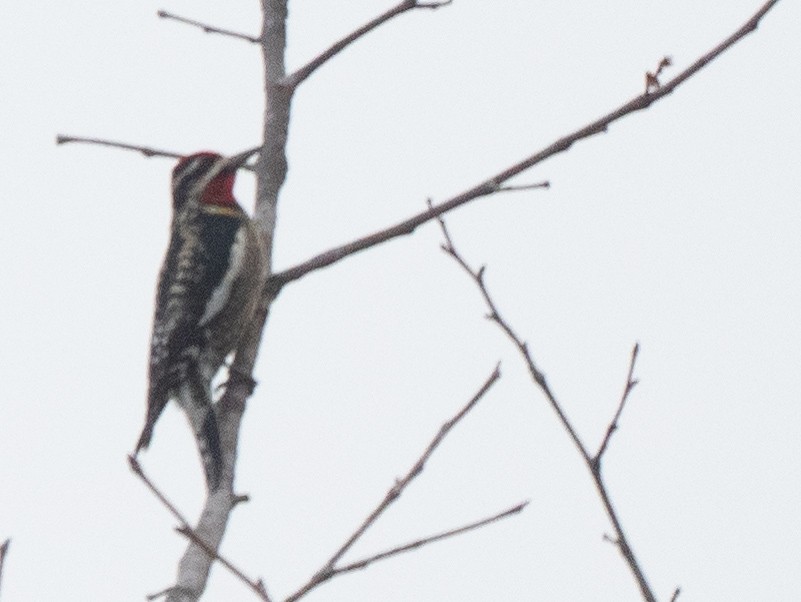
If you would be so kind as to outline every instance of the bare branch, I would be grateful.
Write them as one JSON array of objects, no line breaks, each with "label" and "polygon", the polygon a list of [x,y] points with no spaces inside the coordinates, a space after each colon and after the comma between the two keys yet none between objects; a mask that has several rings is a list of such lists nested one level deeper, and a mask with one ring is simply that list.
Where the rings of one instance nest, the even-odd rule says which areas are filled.
[{"label": "bare branch", "polygon": [[477,270],[472,269],[469,265],[455,248],[445,222],[443,218],[437,217],[445,242],[442,246],[443,251],[450,255],[471,278],[477,286],[489,310],[487,318],[496,323],[513,343],[524,358],[531,376],[543,392],[585,461],[590,460],[585,447],[550,388],[543,373],[537,367],[529,351],[526,343],[520,339],[501,315],[486,286],[484,278],[486,269],[484,265]]},{"label": "bare branch", "polygon": [[211,26],[200,22],[185,18],[160,9],[157,13],[158,18],[170,19],[199,28],[205,33],[210,33],[219,34],[244,40],[249,42],[258,44],[262,41],[257,37]]},{"label": "bare branch", "polygon": [[484,281],[485,267],[473,270],[456,249],[443,218],[438,217],[445,241],[441,248],[452,257],[471,278],[477,286],[489,309],[488,318],[494,322],[514,344],[527,366],[532,379],[543,393],[583,459],[590,473],[599,496],[615,531],[615,538],[607,537],[619,549],[637,582],[644,600],[648,602],[657,602],[624,532],[601,475],[600,464],[590,455],[548,384],[543,373],[537,368],[526,344],[503,318],[489,292]]},{"label": "bare branch", "polygon": [[[181,158],[187,155],[168,151],[102,139],[94,138],[77,137],[58,135],[56,139],[56,144],[77,143],[85,143],[106,146],[139,152],[148,158],[152,157]],[[255,166],[247,164],[239,168],[248,171],[255,171]],[[262,147],[253,147],[253,151],[260,149]]]},{"label": "bare branch", "polygon": [[[183,535],[204,551],[209,558],[217,560],[265,601],[270,602],[266,589],[261,579],[253,580],[248,577],[230,561],[219,554],[215,548],[206,543],[202,537],[191,527],[184,516],[166,497],[154,483],[148,478],[135,456],[129,454],[128,458],[131,469],[142,481],[146,486],[177,520],[180,524],[175,530]],[[177,588],[175,586],[147,597],[151,599],[155,599],[164,595],[172,596]]]},{"label": "bare branch", "polygon": [[760,20],[779,0],[770,0],[736,32],[656,91],[642,94],[625,103],[599,119],[561,138],[534,154],[499,172],[485,181],[447,200],[392,226],[319,254],[300,264],[274,274],[269,280],[267,290],[273,296],[287,283],[298,279],[310,272],[324,268],[349,256],[397,237],[410,234],[419,226],[447,212],[476,199],[496,192],[499,186],[514,176],[555,155],[566,151],[576,142],[607,130],[609,125],[627,115],[645,109],[668,94],[756,28]]},{"label": "bare branch", "polygon": [[633,373],[639,350],[639,345],[637,342],[632,349],[626,384],[617,409],[612,419],[607,428],[606,433],[598,450],[592,460],[596,471],[600,471],[600,464],[602,457],[606,450],[613,433],[617,430],[619,420],[629,395],[634,388],[639,382],[633,378]]},{"label": "bare branch", "polygon": [[437,2],[420,2],[413,0],[404,0],[400,3],[340,40],[299,69],[285,77],[281,83],[289,90],[294,90],[316,70],[351,44],[379,26],[397,16],[410,10],[418,8],[436,9],[450,4],[452,0]]},{"label": "bare branch", "polygon": [[404,552],[410,551],[428,544],[471,531],[519,513],[530,503],[526,501],[487,518],[482,519],[457,528],[411,542],[342,566],[334,570],[334,574],[339,574],[365,568],[371,563],[391,557]]},{"label": "bare branch", "polygon": [[676,602],[681,592],[681,588],[677,587],[672,594],[670,602]]},{"label": "bare branch", "polygon": [[413,479],[423,472],[425,464],[450,431],[456,426],[487,392],[500,377],[500,368],[498,364],[491,374],[471,400],[452,418],[442,426],[437,434],[409,472],[390,489],[385,498],[341,548],[333,555],[328,564],[333,565],[340,559],[375,521],[401,494]]},{"label": "bare branch", "polygon": [[56,145],[71,143],[85,143],[106,146],[139,152],[146,157],[158,157],[179,158],[185,156],[174,152],[157,149],[96,138],[77,137],[61,135],[57,135],[56,140]]},{"label": "bare branch", "polygon": [[317,573],[305,584],[293,594],[287,598],[286,602],[291,602],[298,599],[314,588],[340,572],[336,564],[344,555],[377,520],[400,496],[407,487],[423,470],[427,461],[448,434],[476,405],[500,377],[500,368],[497,364],[493,371],[477,392],[460,411],[444,424],[412,467],[403,478],[396,480],[383,499],[363,522]]},{"label": "bare branch", "polygon": [[130,454],[128,457],[130,468],[143,482],[147,487],[155,496],[179,522],[183,526],[190,526],[187,520],[182,514],[166,497],[145,474],[137,458]]}]

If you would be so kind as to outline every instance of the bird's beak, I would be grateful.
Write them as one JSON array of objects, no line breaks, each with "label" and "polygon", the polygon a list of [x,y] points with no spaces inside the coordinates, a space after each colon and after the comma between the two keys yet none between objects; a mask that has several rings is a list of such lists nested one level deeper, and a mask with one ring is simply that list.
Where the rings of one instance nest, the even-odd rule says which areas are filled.
[{"label": "bird's beak", "polygon": [[236,170],[244,166],[249,158],[260,151],[262,147],[255,147],[233,156],[229,157],[225,160],[225,169],[231,169]]}]

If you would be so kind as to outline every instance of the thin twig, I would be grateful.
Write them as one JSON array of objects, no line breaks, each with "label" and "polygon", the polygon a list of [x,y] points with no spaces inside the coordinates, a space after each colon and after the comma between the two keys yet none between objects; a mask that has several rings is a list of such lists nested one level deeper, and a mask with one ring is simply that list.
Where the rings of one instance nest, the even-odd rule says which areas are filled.
[{"label": "thin twig", "polygon": [[[105,146],[138,152],[147,157],[164,157],[168,158],[179,159],[187,155],[174,152],[118,142],[105,139],[58,135],[56,138],[56,144],[77,143],[85,143]],[[238,169],[249,171],[255,171],[255,165],[246,164]],[[255,151],[263,147],[255,147],[249,150]]]},{"label": "thin twig", "polygon": [[639,343],[636,343],[632,350],[626,383],[619,404],[615,413],[607,428],[605,435],[599,448],[592,460],[596,470],[600,470],[600,464],[602,457],[606,450],[613,433],[618,429],[618,422],[630,393],[639,382],[632,377],[639,351]]},{"label": "thin twig", "polygon": [[415,478],[421,474],[426,463],[447,435],[477,403],[500,377],[500,368],[497,364],[495,369],[473,397],[457,414],[443,425],[413,466],[402,479],[396,481],[392,488],[388,492],[384,499],[330,559],[328,564],[332,566],[342,557],[393,502],[398,499],[401,494],[411,482]]},{"label": "thin twig", "polygon": [[397,555],[438,541],[474,530],[519,513],[530,503],[526,501],[513,507],[487,518],[444,532],[408,543],[335,568],[325,567],[320,571],[302,588],[287,598],[284,602],[295,602],[309,593],[312,589],[334,577],[345,573],[363,569],[375,562],[393,557]]},{"label": "thin twig", "polygon": [[681,588],[677,587],[673,593],[670,602],[676,602],[681,592]]},{"label": "thin twig", "polygon": [[516,175],[555,155],[566,151],[576,142],[607,130],[609,125],[627,115],[648,108],[652,104],[671,93],[681,84],[719,56],[730,47],[756,28],[760,20],[779,0],[770,0],[737,31],[657,90],[639,95],[593,122],[561,138],[534,154],[503,170],[481,183],[428,209],[392,226],[321,253],[299,264],[272,275],[268,282],[267,293],[274,296],[287,283],[298,279],[310,272],[324,268],[349,256],[397,237],[413,233],[416,228],[443,214],[478,198],[495,193],[500,185]]},{"label": "thin twig", "polygon": [[[266,602],[271,602],[262,580],[253,580],[249,578],[231,562],[221,555],[204,541],[190,525],[184,516],[166,497],[144,472],[136,457],[129,454],[128,458],[131,469],[154,495],[181,524],[175,530],[189,539],[202,549],[209,557],[218,561]],[[155,595],[157,597],[172,590],[172,588],[168,588],[161,593]]]},{"label": "thin twig", "polygon": [[337,574],[336,564],[344,555],[376,521],[400,496],[412,481],[422,473],[426,463],[440,444],[449,433],[476,405],[500,377],[500,368],[497,364],[494,370],[471,399],[451,419],[444,423],[424,451],[404,477],[398,479],[388,491],[384,498],[345,542],[315,574],[311,579],[293,594],[287,598],[285,602],[294,602],[314,588]]},{"label": "thin twig", "polygon": [[112,141],[104,139],[94,138],[57,135],[56,140],[56,145],[71,143],[85,143],[106,146],[139,152],[146,157],[157,157],[180,158],[185,155],[183,155],[170,151]]},{"label": "thin twig", "polygon": [[567,417],[549,386],[544,375],[536,365],[529,351],[526,343],[520,339],[501,315],[486,286],[484,278],[485,274],[485,265],[474,271],[455,248],[443,217],[437,217],[445,242],[441,247],[443,251],[450,255],[471,278],[477,286],[489,310],[487,317],[498,325],[517,348],[525,360],[531,376],[542,390],[552,408],[558,416],[560,421],[584,459],[589,462],[590,458],[582,441]]},{"label": "thin twig", "polygon": [[467,414],[487,392],[500,377],[500,366],[496,365],[494,370],[470,401],[452,418],[443,425],[411,469],[402,479],[398,480],[388,492],[384,499],[353,534],[330,559],[328,564],[332,566],[341,558],[377,519],[401,494],[413,479],[421,474],[427,461],[448,434]]},{"label": "thin twig", "polygon": [[473,270],[456,249],[443,218],[438,218],[445,242],[442,247],[470,276],[477,286],[489,309],[488,318],[494,322],[514,344],[527,366],[532,379],[543,393],[583,459],[590,473],[597,492],[615,532],[615,538],[609,538],[619,549],[637,582],[644,600],[648,602],[657,601],[632,550],[602,478],[600,466],[590,455],[586,447],[582,442],[576,430],[548,385],[544,375],[536,366],[527,346],[501,315],[486,286],[484,278],[485,268]]},{"label": "thin twig", "polygon": [[128,459],[131,470],[141,479],[146,486],[177,520],[184,526],[189,527],[188,521],[178,509],[166,497],[147,476],[144,472],[140,464],[135,456],[129,454]]},{"label": "thin twig", "polygon": [[525,501],[490,517],[479,520],[460,527],[414,541],[339,567],[334,570],[335,575],[364,568],[370,564],[426,545],[438,541],[476,529],[519,513],[528,505],[529,501]]},{"label": "thin twig", "polygon": [[261,42],[259,38],[245,34],[215,27],[210,25],[176,15],[160,9],[157,13],[158,18],[170,19],[199,28],[205,33],[219,34],[240,39],[257,44]]},{"label": "thin twig", "polygon": [[316,70],[351,44],[389,20],[407,11],[418,8],[436,9],[450,4],[452,0],[440,2],[418,2],[414,0],[404,0],[397,5],[372,20],[335,43],[308,63],[285,77],[281,83],[288,89],[294,90]]}]

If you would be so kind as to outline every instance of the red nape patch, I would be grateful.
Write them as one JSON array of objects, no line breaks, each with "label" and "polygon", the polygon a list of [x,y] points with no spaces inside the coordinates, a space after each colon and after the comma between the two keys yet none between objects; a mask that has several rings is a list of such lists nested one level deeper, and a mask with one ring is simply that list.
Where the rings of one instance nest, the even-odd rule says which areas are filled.
[{"label": "red nape patch", "polygon": [[218,205],[222,206],[235,205],[236,201],[233,195],[233,187],[236,173],[224,171],[208,184],[203,193],[201,200],[202,204]]}]

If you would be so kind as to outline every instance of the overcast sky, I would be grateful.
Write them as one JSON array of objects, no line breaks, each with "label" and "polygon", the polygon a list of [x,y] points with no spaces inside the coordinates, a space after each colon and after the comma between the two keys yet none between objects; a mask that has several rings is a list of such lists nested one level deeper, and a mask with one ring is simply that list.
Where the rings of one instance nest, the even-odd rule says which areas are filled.
[{"label": "overcast sky", "polygon": [[[524,339],[588,446],[597,447],[623,387],[631,346],[642,345],[637,386],[604,463],[608,486],[652,586],[663,601],[680,585],[683,600],[791,600],[801,591],[801,370],[801,202],[800,5],[786,0],[767,15],[759,29],[673,94],[515,180],[519,184],[549,179],[551,190],[512,193],[476,201],[447,218],[454,240],[470,262],[487,265],[487,281],[500,308]],[[0,127],[5,188],[0,249],[0,369],[4,393],[0,423],[0,539],[13,538],[2,581],[3,602],[43,600],[137,600],[171,585],[184,545],[173,520],[129,471],[126,462],[144,418],[146,370],[155,281],[168,236],[170,161],[97,146],[55,146],[55,134],[94,136],[185,152],[207,149],[230,153],[258,144],[263,108],[258,47],[156,18],[158,8],[255,35],[260,29],[259,3],[194,1],[110,3],[70,0],[56,3],[6,3],[0,10]],[[441,235],[434,225],[306,277],[283,291],[273,308],[255,374],[260,383],[244,417],[237,485],[252,501],[236,509],[221,550],[280,599],[301,585],[330,556],[416,458],[443,422],[471,397],[499,360],[504,377],[444,445],[401,500],[348,558],[356,558],[532,500],[521,516],[337,579],[307,598],[311,601],[638,600],[638,590],[615,548],[601,538],[611,531],[583,464],[509,344],[487,320],[478,291],[438,247]],[[289,177],[281,197],[275,255],[277,270],[410,215],[482,180],[622,104],[643,90],[644,73],[670,54],[677,72],[732,33],[758,8],[760,0],[563,2],[455,0],[447,9],[406,14],[357,43],[305,82],[295,97],[290,130]],[[159,423],[142,465],[187,515],[195,518],[203,498],[202,473],[185,418],[172,406]],[[393,0],[290,1],[288,67],[298,67],[335,40],[389,7]],[[219,566],[213,570],[207,600],[254,599]],[[242,174],[236,192],[244,206],[252,207],[253,178]]]}]

